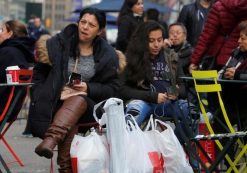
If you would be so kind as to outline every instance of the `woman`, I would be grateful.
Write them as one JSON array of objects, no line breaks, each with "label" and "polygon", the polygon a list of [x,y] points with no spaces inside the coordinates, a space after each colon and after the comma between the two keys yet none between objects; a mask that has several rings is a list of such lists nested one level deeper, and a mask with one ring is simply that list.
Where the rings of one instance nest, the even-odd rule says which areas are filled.
[{"label": "woman", "polygon": [[[128,103],[127,106],[126,115],[130,114],[136,117],[136,122],[140,125],[152,114],[160,116],[166,116],[173,117],[174,114],[177,118],[183,120],[189,117],[188,103],[180,98],[185,96],[184,88],[178,79],[178,75],[181,74],[181,69],[178,65],[178,58],[176,53],[170,49],[163,49],[164,40],[163,29],[161,25],[154,21],[148,21],[140,25],[135,32],[126,53],[127,63],[125,70],[123,74],[124,78],[123,86],[120,89],[120,96]],[[178,132],[178,127],[175,132]]]},{"label": "woman", "polygon": [[[238,80],[247,80],[247,19],[239,24],[240,34],[238,41],[239,46],[233,51],[232,55],[229,59],[225,66],[223,68],[219,73],[220,74],[222,73],[223,78],[226,79],[233,80],[231,79]],[[239,84],[240,85],[234,84],[224,84],[224,90],[223,95],[227,101],[226,103],[229,115],[233,115],[229,117],[233,123],[237,123],[240,125],[240,129],[245,130],[246,130],[247,124],[247,119],[246,117],[247,111],[245,102],[247,97],[247,85]],[[235,121],[238,119],[236,115],[239,115],[240,120],[239,122]]]},{"label": "woman", "polygon": [[[17,20],[10,20],[0,24],[0,65],[1,63],[0,70],[0,83],[5,83],[7,82],[6,77],[6,71],[5,71],[8,66],[19,66],[20,69],[26,69],[31,65],[29,64],[34,62],[33,51],[34,40],[30,39],[28,36],[27,29],[25,25],[19,21]],[[2,112],[4,108],[8,98],[10,92],[10,88],[4,87],[0,87],[1,102],[0,103],[0,112]],[[22,104],[22,99],[20,99],[18,106],[16,106],[13,114],[11,115],[15,116],[21,108]],[[24,98],[26,94],[24,92],[21,98],[25,99]],[[14,117],[9,117],[12,118]]]},{"label": "woman", "polygon": [[119,14],[118,19],[118,34],[116,44],[116,49],[121,51],[125,53],[126,49],[128,45],[133,32],[139,23],[143,22],[143,17],[144,7],[143,0],[125,0]]},{"label": "woman", "polygon": [[[105,13],[95,8],[85,8],[80,13],[78,24],[70,24],[60,33],[50,39],[46,42],[49,57],[49,61],[45,64],[41,62],[35,66],[34,82],[38,84],[33,89],[33,93],[30,114],[33,118],[33,130],[37,130],[39,126],[47,127],[43,120],[49,123],[49,115],[53,115],[53,119],[51,125],[42,136],[42,131],[36,131],[37,134],[44,138],[42,142],[36,147],[35,152],[39,155],[50,159],[53,155],[53,150],[58,144],[58,163],[60,172],[72,172],[69,153],[72,140],[75,133],[77,133],[77,124],[80,123],[94,122],[93,113],[93,106],[98,102],[114,96],[119,87],[119,83],[117,71],[118,69],[118,59],[115,50],[103,39],[99,36],[104,29],[106,24],[106,20]],[[39,58],[44,60],[44,58]]]},{"label": "woman", "polygon": [[222,68],[231,54],[232,50],[238,45],[237,41],[239,37],[239,33],[238,24],[242,21],[247,19],[247,12],[246,14],[247,6],[247,0],[218,0],[213,4],[211,9],[209,13],[203,30],[198,40],[197,44],[191,57],[190,67],[190,71],[198,68],[200,63],[203,59],[202,58],[206,56],[211,56],[215,58],[215,65],[214,69],[218,70]]}]

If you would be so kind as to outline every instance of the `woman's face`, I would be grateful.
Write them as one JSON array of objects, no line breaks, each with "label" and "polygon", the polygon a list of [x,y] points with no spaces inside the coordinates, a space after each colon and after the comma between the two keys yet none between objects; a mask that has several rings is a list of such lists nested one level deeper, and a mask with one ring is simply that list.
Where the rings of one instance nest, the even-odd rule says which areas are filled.
[{"label": "woman's face", "polygon": [[239,45],[240,51],[245,52],[247,51],[247,36],[244,32],[240,32],[240,37],[238,41]]},{"label": "woman's face", "polygon": [[186,34],[181,26],[177,25],[174,25],[170,27],[169,30],[169,38],[175,46],[180,45],[186,40]]},{"label": "woman's face", "polygon": [[136,4],[135,3],[131,9],[133,12],[134,13],[141,15],[143,15],[144,9],[144,7],[143,0],[138,0]]},{"label": "woman's face", "polygon": [[149,51],[151,55],[152,59],[153,58],[158,55],[162,48],[164,43],[163,41],[163,37],[162,30],[153,30],[155,31],[151,31],[149,34]]},{"label": "woman's face", "polygon": [[79,31],[79,40],[82,42],[91,42],[96,36],[101,34],[102,30],[99,29],[99,25],[97,20],[95,16],[91,14],[87,13],[83,15],[79,22],[78,33]]},{"label": "woman's face", "polygon": [[5,40],[10,38],[12,35],[13,34],[12,31],[10,31],[8,32],[5,24],[0,24],[0,44],[2,44]]}]

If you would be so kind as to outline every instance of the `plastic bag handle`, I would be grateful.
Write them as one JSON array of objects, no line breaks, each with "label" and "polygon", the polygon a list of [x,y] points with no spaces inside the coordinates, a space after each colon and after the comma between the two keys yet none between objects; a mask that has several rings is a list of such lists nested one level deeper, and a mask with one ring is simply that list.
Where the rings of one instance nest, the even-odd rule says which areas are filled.
[{"label": "plastic bag handle", "polygon": [[96,110],[102,105],[105,104],[106,100],[104,100],[100,102],[95,105],[93,111],[93,116],[96,122],[98,122],[100,126],[102,126],[106,124],[105,122],[101,122],[103,121],[103,117],[106,117],[106,115],[104,112],[100,120],[99,118],[98,118],[96,114]]},{"label": "plastic bag handle", "polygon": [[149,129],[154,130],[155,130],[155,127],[153,115],[152,113],[151,115],[147,125],[146,126],[144,130],[144,131],[148,131]]}]

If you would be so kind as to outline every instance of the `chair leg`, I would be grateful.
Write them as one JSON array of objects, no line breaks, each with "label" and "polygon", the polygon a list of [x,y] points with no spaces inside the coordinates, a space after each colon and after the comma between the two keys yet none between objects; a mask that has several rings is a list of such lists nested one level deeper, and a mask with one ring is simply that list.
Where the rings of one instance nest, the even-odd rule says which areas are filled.
[{"label": "chair leg", "polygon": [[[0,161],[7,173],[11,173],[7,165],[3,159],[1,155],[0,156]],[[2,173],[1,169],[0,172],[1,173]]]},{"label": "chair leg", "polygon": [[18,163],[19,165],[23,167],[24,165],[22,161],[19,157],[11,147],[8,143],[4,137],[2,137],[2,140],[5,145],[10,152]]}]

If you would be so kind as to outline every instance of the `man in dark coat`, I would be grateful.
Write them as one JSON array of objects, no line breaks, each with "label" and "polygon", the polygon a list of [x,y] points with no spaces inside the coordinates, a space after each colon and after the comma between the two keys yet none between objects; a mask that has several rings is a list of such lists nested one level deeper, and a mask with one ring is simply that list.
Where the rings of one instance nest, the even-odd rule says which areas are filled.
[{"label": "man in dark coat", "polygon": [[196,44],[200,34],[201,33],[205,22],[207,18],[207,15],[212,4],[213,0],[196,0],[196,1],[190,4],[183,6],[178,18],[178,22],[180,22],[184,24],[188,32],[187,36],[187,40],[194,48]]}]

